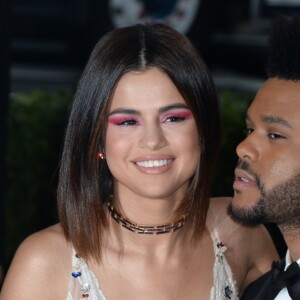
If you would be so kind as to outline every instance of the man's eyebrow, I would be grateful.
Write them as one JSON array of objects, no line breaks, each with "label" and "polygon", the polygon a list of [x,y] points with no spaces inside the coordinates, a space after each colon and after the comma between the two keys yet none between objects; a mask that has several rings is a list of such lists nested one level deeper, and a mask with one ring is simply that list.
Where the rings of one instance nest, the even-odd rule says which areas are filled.
[{"label": "man's eyebrow", "polygon": [[269,116],[261,116],[261,120],[265,123],[272,124],[276,124],[281,125],[288,128],[293,128],[291,124],[284,119],[280,117],[276,116],[272,116],[273,115]]},{"label": "man's eyebrow", "polygon": [[[263,122],[269,124],[276,124],[281,125],[288,128],[293,128],[293,126],[288,122],[284,119],[280,117],[276,116],[269,115],[271,116],[261,116],[262,123]],[[246,120],[250,122],[251,122],[251,119],[248,113],[246,113]]]},{"label": "man's eyebrow", "polygon": [[249,115],[246,111],[245,116],[245,120],[250,122],[251,120]]}]

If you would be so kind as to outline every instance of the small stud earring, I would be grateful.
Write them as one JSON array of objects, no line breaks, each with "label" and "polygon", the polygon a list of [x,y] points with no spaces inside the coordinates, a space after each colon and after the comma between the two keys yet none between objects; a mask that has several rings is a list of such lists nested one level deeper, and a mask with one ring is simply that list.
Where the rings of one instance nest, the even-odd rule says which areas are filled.
[{"label": "small stud earring", "polygon": [[99,159],[104,160],[105,158],[104,154],[101,152],[99,152],[98,155],[97,155]]}]

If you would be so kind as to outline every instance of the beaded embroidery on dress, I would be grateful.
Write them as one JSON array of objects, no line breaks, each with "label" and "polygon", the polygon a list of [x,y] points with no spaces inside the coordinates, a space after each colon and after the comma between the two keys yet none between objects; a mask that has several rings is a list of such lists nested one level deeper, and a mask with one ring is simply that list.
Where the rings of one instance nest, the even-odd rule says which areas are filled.
[{"label": "beaded embroidery on dress", "polygon": [[219,239],[216,230],[211,235],[213,239],[214,245],[215,260],[213,270],[214,284],[211,290],[210,300],[238,300],[238,294],[235,281],[230,267],[227,261],[224,253],[225,253],[227,249],[226,245],[222,243]]},{"label": "beaded embroidery on dress", "polygon": [[[68,292],[66,300],[107,300],[100,288],[99,282],[92,271],[90,271],[88,266],[85,261],[76,254],[73,249],[72,260],[72,268],[71,278],[69,283]],[[214,245],[215,259],[213,271],[214,281],[214,285],[211,290],[210,300],[238,300],[236,286],[230,267],[224,254],[227,248],[223,243],[219,241],[215,233],[212,237],[214,241]]]},{"label": "beaded embroidery on dress", "polygon": [[89,268],[85,261],[76,254],[73,249],[72,258],[72,269],[71,278],[69,283],[68,292],[66,300],[106,300],[106,299],[100,288],[98,281],[93,272],[89,270]]}]

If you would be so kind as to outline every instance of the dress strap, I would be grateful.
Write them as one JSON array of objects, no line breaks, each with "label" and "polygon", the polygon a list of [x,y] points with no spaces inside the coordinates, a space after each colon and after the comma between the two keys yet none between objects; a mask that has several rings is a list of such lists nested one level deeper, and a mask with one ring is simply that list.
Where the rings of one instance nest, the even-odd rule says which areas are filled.
[{"label": "dress strap", "polygon": [[227,249],[225,242],[220,239],[217,229],[214,224],[210,224],[212,228],[208,228],[213,244],[214,249],[215,259],[213,270],[214,283],[211,291],[210,300],[238,300],[238,294],[236,286],[236,282],[233,277],[232,271],[226,259],[225,253]]},{"label": "dress strap", "polygon": [[72,267],[71,278],[69,283],[68,294],[66,300],[106,300],[106,299],[100,288],[98,281],[93,272],[89,270],[87,263],[78,255],[73,248],[72,255]]}]

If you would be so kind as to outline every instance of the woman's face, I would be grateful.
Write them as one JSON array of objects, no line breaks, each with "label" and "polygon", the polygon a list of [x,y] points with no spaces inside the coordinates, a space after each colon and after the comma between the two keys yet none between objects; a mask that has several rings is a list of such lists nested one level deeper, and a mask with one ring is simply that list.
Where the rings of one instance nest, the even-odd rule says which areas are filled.
[{"label": "woman's face", "polygon": [[173,83],[166,74],[155,68],[146,71],[126,73],[119,81],[113,94],[109,109],[105,148],[107,162],[114,179],[115,194],[130,197],[139,197],[155,199],[164,199],[170,197],[181,201],[187,191],[190,179],[194,174],[199,161],[200,151],[198,132],[194,118],[191,111]]}]

